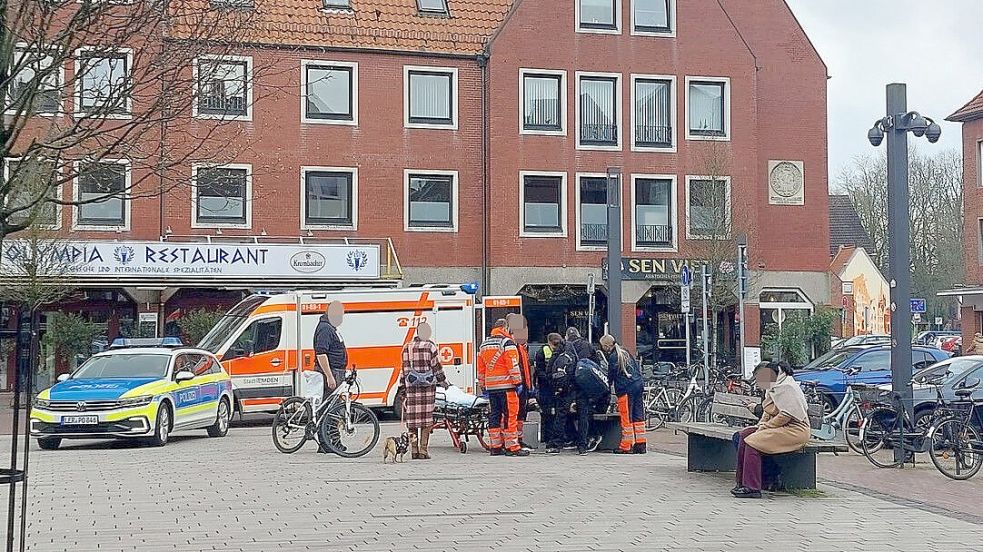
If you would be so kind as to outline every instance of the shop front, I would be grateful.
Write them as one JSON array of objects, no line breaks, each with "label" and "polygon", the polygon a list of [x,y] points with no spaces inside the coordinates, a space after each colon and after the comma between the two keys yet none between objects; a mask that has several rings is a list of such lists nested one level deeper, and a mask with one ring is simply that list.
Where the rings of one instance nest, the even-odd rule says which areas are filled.
[{"label": "shop front", "polygon": [[527,285],[521,288],[519,294],[522,298],[522,309],[530,328],[529,342],[535,346],[545,343],[547,334],[556,332],[562,334],[570,327],[576,327],[585,337],[590,333],[594,340],[598,339],[603,331],[603,326],[607,311],[607,298],[605,290],[598,286],[595,291],[593,316],[590,311],[590,298],[587,285],[567,284],[544,284],[542,285]]}]

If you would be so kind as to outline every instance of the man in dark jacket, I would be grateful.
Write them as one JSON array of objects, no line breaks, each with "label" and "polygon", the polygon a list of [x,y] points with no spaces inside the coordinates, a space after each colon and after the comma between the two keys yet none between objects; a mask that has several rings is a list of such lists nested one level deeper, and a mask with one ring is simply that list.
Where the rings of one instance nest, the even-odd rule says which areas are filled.
[{"label": "man in dark jacket", "polygon": [[[348,354],[343,338],[338,330],[343,318],[344,312],[342,302],[334,301],[329,306],[326,313],[322,315],[315,330],[313,347],[315,351],[316,365],[317,369],[325,375],[325,398],[344,380],[348,362]],[[330,384],[328,373],[333,377],[334,385]],[[322,365],[326,360],[327,366]]]},{"label": "man in dark jacket", "polygon": [[553,387],[547,374],[547,365],[554,354],[548,342],[539,349],[534,357],[535,378],[537,393],[537,400],[539,405],[541,417],[541,424],[542,442],[548,444],[552,442],[551,438],[554,415],[552,410],[554,405],[553,394]]},{"label": "man in dark jacket", "polygon": [[552,454],[558,453],[565,443],[567,435],[567,422],[570,417],[572,404],[575,396],[574,383],[574,374],[577,359],[572,347],[564,341],[559,334],[553,333],[548,336],[548,345],[552,352],[545,373],[549,381],[549,387],[552,391],[552,426],[549,433],[546,452]]},{"label": "man in dark jacket", "polygon": [[[601,411],[607,408],[607,396],[597,397],[590,396],[585,389],[580,389],[575,383],[574,388],[577,416],[577,448],[580,455],[587,454],[589,446],[591,420],[595,411]],[[602,362],[601,356],[593,345],[582,336],[577,328],[569,327],[566,333],[567,352],[574,354],[578,360],[574,362],[572,380],[576,379],[577,361],[583,360],[589,360],[599,364]]]}]

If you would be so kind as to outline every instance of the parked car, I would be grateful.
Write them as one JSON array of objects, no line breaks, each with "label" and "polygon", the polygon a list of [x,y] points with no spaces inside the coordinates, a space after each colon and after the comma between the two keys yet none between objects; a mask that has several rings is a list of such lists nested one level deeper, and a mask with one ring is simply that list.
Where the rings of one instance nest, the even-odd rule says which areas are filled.
[{"label": "parked car", "polygon": [[[849,384],[860,383],[870,385],[883,385],[891,382],[891,370],[890,366],[891,350],[889,345],[862,345],[847,347],[831,352],[796,372],[795,376],[798,381],[816,381],[824,399],[830,407],[835,407],[842,399]],[[916,372],[936,363],[949,358],[950,354],[936,348],[923,346],[915,346],[912,352],[912,371]]]},{"label": "parked car", "polygon": [[891,335],[873,334],[869,334],[867,335],[858,335],[847,338],[839,342],[833,349],[841,349],[847,347],[863,345],[874,345],[889,344],[891,340]]},{"label": "parked car", "polygon": [[926,345],[939,347],[942,339],[960,335],[960,332],[955,330],[932,330],[921,332],[913,338],[912,343],[916,345]]},{"label": "parked car", "polygon": [[944,340],[940,348],[945,351],[957,356],[961,355],[962,351],[962,336],[953,336],[955,337],[950,337]]},{"label": "parked car", "polygon": [[[917,424],[919,419],[931,414],[935,407],[937,398],[937,388],[941,388],[944,400],[951,401],[956,399],[955,390],[956,386],[966,381],[983,380],[983,355],[971,355],[963,357],[954,357],[932,365],[916,373],[912,376],[915,419]],[[973,392],[972,397],[975,401],[983,401],[983,385]],[[977,408],[976,424],[983,429],[983,411]],[[891,384],[884,384],[881,389],[889,390],[892,388]]]},{"label": "parked car", "polygon": [[227,433],[232,411],[233,400],[231,379],[213,354],[203,350],[187,348],[141,348],[113,349],[93,356],[73,373],[59,376],[58,383],[37,395],[31,412],[30,431],[42,449],[56,449],[65,438],[145,438],[152,444],[163,447],[172,431],[206,428],[211,437],[222,437]]}]

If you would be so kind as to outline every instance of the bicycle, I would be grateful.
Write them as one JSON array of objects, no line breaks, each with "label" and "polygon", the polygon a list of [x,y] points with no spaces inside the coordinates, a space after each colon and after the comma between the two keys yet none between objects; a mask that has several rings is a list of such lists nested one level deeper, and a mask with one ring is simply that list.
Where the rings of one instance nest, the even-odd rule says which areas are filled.
[{"label": "bicycle", "polygon": [[[380,435],[380,426],[376,415],[369,408],[356,401],[360,392],[357,377],[357,369],[353,366],[349,374],[333,393],[314,410],[311,397],[290,397],[283,402],[273,421],[272,430],[274,444],[279,451],[289,454],[300,450],[308,440],[314,440],[332,452],[345,458],[355,458],[363,456],[375,447]],[[290,439],[297,439],[297,443],[291,443]]]},{"label": "bicycle", "polygon": [[[863,454],[862,446],[860,442],[861,427],[864,420],[862,394],[876,388],[862,384],[849,384],[842,400],[832,411],[823,415],[821,428],[812,429],[812,436],[817,439],[827,441],[833,440],[838,433],[842,433],[849,449],[858,454]],[[808,402],[822,405],[826,403],[816,381],[803,381],[799,383],[803,388]]]},{"label": "bicycle", "polygon": [[[661,386],[649,386],[645,388],[643,398],[646,414],[646,431],[654,431],[664,426],[667,421],[689,422],[695,419],[698,405],[705,395],[703,389],[698,382],[696,370],[692,370],[692,375],[684,391],[667,383]],[[677,368],[669,376],[678,376],[686,373],[685,369],[681,370]],[[703,370],[702,366],[694,365]]]},{"label": "bicycle", "polygon": [[[981,383],[978,379],[971,383],[964,381],[957,385],[956,392],[957,400],[952,403],[952,415],[938,422],[931,430],[929,435],[931,460],[937,469],[944,475],[955,480],[966,480],[976,475],[983,466],[983,441],[978,430],[972,425],[976,405],[983,405],[983,401],[974,401],[971,397],[973,390]],[[949,465],[950,459],[954,465]]]}]

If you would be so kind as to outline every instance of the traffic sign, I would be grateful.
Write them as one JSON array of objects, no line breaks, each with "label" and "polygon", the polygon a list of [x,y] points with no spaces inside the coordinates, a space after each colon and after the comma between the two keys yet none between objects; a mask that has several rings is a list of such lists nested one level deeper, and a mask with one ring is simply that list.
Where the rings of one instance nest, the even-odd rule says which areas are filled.
[{"label": "traffic sign", "polygon": [[692,282],[692,276],[688,265],[684,265],[680,271],[681,277],[681,285],[685,287],[691,286]]},{"label": "traffic sign", "polygon": [[914,313],[923,314],[927,312],[926,299],[920,298],[913,298],[910,300],[911,312]]},{"label": "traffic sign", "polygon": [[691,302],[690,293],[691,289],[688,285],[684,285],[680,287],[681,291],[681,310],[683,314],[689,314],[691,311]]}]

